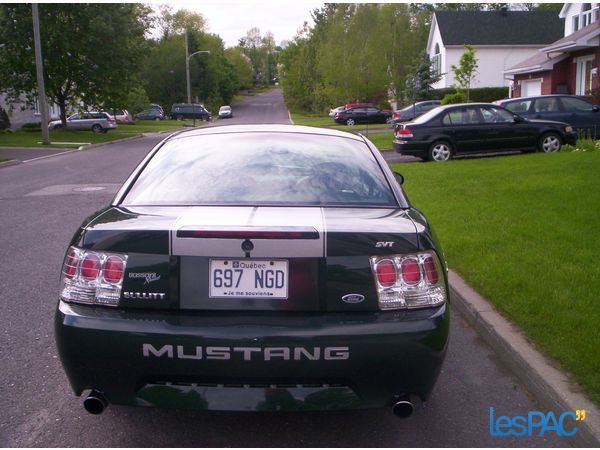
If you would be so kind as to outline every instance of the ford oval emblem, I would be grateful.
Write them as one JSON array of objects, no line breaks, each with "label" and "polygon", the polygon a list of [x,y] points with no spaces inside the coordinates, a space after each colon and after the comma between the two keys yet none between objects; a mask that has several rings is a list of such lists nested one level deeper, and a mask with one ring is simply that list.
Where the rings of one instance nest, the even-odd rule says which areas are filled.
[{"label": "ford oval emblem", "polygon": [[347,294],[342,297],[342,301],[349,304],[355,304],[360,303],[364,301],[364,296],[359,294]]}]

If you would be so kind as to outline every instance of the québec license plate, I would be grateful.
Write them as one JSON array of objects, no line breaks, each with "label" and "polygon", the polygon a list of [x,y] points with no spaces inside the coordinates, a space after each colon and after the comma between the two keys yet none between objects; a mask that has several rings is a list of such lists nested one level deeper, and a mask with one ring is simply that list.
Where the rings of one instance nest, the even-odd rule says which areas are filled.
[{"label": "qu\u00e9bec license plate", "polygon": [[247,260],[225,259],[211,259],[209,269],[209,298],[255,298],[288,299],[288,260]]}]

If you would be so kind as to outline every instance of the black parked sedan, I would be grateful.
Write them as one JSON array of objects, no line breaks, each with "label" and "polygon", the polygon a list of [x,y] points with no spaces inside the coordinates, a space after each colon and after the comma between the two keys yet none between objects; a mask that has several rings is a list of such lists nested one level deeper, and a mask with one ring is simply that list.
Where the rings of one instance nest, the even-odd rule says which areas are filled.
[{"label": "black parked sedan", "polygon": [[530,151],[557,152],[565,142],[575,146],[577,135],[567,123],[541,120],[529,120],[493,104],[482,103],[439,106],[411,122],[403,124],[396,124],[395,129],[394,147],[397,152],[435,161],[445,161],[456,155],[487,152],[518,151]]},{"label": "black parked sedan", "polygon": [[581,97],[570,95],[545,95],[534,97],[523,97],[501,100],[494,103],[504,107],[508,110],[526,118],[535,119],[554,120],[569,123],[576,131],[580,131],[590,135],[594,138],[600,137],[600,107]]},{"label": "black parked sedan", "polygon": [[389,111],[384,111],[371,106],[355,106],[335,113],[334,118],[335,122],[348,125],[374,123],[390,123],[393,112]]},{"label": "black parked sedan", "polygon": [[90,413],[100,413],[109,403],[219,410],[324,410],[390,406],[399,417],[411,414],[413,398],[428,399],[439,373],[447,345],[449,322],[447,272],[443,255],[425,217],[410,205],[400,185],[401,177],[392,173],[374,145],[359,135],[308,127],[261,125],[221,127],[177,133],[157,145],[131,175],[110,205],[87,219],[75,233],[64,259],[55,325],[59,354],[75,394],[90,391],[83,404]]}]

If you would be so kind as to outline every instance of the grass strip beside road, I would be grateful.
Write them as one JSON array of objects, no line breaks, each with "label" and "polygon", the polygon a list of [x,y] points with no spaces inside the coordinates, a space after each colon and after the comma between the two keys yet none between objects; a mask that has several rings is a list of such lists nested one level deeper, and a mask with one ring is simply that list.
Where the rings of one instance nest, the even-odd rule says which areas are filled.
[{"label": "grass strip beside road", "polygon": [[[58,130],[50,130],[50,142],[59,142],[60,144],[48,146],[41,144],[41,131],[17,131],[13,133],[0,133],[0,147],[31,147],[50,148],[54,147],[63,148],[77,148],[83,143],[101,143],[140,135],[144,133],[165,131],[178,129],[188,122],[168,120],[166,121],[138,121],[132,125],[118,125],[117,129],[110,130],[106,133],[94,133],[90,131]],[[64,143],[66,142],[73,142],[72,146]],[[205,122],[197,121],[198,126]]]},{"label": "grass strip beside road", "polygon": [[448,163],[406,164],[393,166],[406,177],[404,187],[414,205],[426,213],[436,231],[445,250],[449,265],[456,270],[480,293],[487,298],[507,317],[520,327],[539,348],[573,374],[592,400],[600,405],[600,309],[596,303],[600,288],[600,266],[597,262],[600,246],[598,231],[600,227],[600,179],[597,175],[600,156],[599,152],[562,152],[554,154],[534,154],[452,161]]},{"label": "grass strip beside road", "polygon": [[[333,119],[327,116],[305,114],[307,113],[291,112],[292,119],[296,125],[300,125],[320,127],[349,132],[360,133],[366,136],[377,146],[380,151],[392,150],[393,133],[391,125],[387,124],[363,124],[351,126],[336,124]],[[389,132],[377,133],[369,133],[370,130],[389,130]]]},{"label": "grass strip beside road", "polygon": [[392,132],[387,133],[375,133],[364,136],[368,139],[381,151],[388,151],[393,150],[393,142],[394,136]]}]

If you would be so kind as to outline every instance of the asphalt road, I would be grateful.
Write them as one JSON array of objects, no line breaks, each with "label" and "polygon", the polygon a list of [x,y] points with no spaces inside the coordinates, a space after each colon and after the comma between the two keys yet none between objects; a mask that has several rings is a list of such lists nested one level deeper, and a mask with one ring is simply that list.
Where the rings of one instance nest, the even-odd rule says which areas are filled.
[{"label": "asphalt road", "polygon": [[[553,432],[543,437],[492,437],[489,430],[489,409],[493,406],[497,415],[525,415],[538,407],[516,380],[496,359],[494,351],[481,342],[476,334],[457,314],[453,314],[449,349],[442,373],[431,399],[408,419],[396,419],[388,409],[327,413],[239,413],[166,410],[111,406],[99,417],[84,412],[81,399],[73,395],[58,358],[53,335],[53,315],[57,300],[58,278],[63,256],[73,234],[83,219],[108,203],[119,185],[142,158],[163,136],[152,136],[78,152],[74,152],[0,169],[0,224],[2,228],[0,278],[0,446],[7,447],[89,447],[184,447],[188,446],[281,447],[305,446],[332,447],[509,446],[571,446],[572,440],[556,438]],[[242,105],[234,105],[234,119],[214,123],[287,123],[288,117],[280,93],[276,91],[248,98]]]}]

